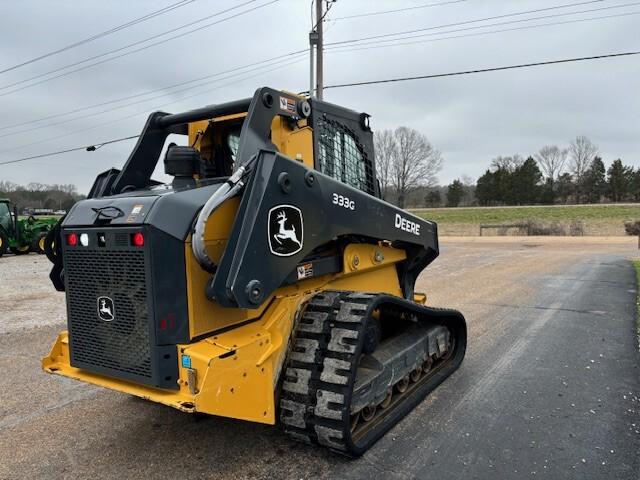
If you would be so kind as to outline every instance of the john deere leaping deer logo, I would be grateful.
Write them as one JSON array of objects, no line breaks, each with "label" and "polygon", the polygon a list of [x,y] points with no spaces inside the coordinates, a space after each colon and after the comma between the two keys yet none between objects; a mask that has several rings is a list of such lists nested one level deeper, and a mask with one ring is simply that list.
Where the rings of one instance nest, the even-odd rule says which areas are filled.
[{"label": "john deere leaping deer logo", "polygon": [[105,296],[102,296],[97,298],[97,306],[98,316],[101,320],[109,322],[115,319],[115,308],[113,300],[109,297]]},{"label": "john deere leaping deer logo", "polygon": [[301,210],[295,206],[289,205],[279,205],[270,209],[269,214],[268,231],[270,251],[275,255],[280,256],[290,256],[299,252],[303,246],[303,219]]}]

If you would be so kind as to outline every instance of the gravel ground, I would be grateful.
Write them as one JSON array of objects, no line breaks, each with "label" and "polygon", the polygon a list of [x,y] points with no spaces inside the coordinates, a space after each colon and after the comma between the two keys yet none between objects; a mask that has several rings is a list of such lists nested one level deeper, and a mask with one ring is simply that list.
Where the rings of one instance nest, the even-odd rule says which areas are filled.
[{"label": "gravel ground", "polygon": [[466,315],[469,327],[469,348],[462,367],[359,460],[346,460],[323,451],[290,442],[276,428],[219,418],[195,416],[41,372],[39,363],[65,322],[64,296],[52,290],[47,277],[50,265],[44,256],[2,257],[0,261],[0,364],[5,380],[0,396],[0,478],[330,478],[517,478],[543,476],[550,478],[640,478],[640,379],[634,334],[636,283],[628,257],[639,256],[635,239],[460,239],[443,238],[440,258],[420,276],[418,288],[426,292],[431,304],[458,308]]}]

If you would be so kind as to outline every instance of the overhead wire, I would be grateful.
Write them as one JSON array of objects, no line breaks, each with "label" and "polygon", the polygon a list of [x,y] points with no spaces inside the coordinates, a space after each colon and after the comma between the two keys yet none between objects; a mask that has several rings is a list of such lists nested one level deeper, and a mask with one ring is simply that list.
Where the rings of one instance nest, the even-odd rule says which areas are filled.
[{"label": "overhead wire", "polygon": [[[293,60],[289,60],[288,62],[279,64],[272,68],[247,76],[236,78],[232,81],[191,95],[186,96],[155,106],[156,110],[172,104],[200,96],[207,93],[218,90],[227,86],[235,85],[242,81],[254,78],[276,70],[280,70],[287,67],[305,61],[304,57],[300,57]],[[126,120],[148,114],[147,110],[134,113],[129,115],[93,125],[87,128],[78,129],[66,134],[46,138],[7,150],[1,151],[0,154],[8,153],[19,149],[26,148],[61,138],[74,135],[110,125],[120,123]],[[5,163],[15,163],[14,161]],[[4,164],[2,161],[0,165]]]},{"label": "overhead wire", "polygon": [[[619,58],[640,55],[640,50],[638,51],[632,51],[590,56],[576,57],[553,60],[517,64],[495,67],[473,69],[453,72],[413,76],[400,77],[352,82],[329,85],[324,87],[326,89],[332,89],[400,82],[467,75],[516,69],[559,64],[599,60],[611,58]],[[88,148],[84,146],[32,156],[20,158],[8,161],[0,162],[0,165],[4,165],[71,152]],[[106,141],[100,145],[104,145],[138,137],[138,135]],[[297,63],[302,60],[296,60]]]},{"label": "overhead wire", "polygon": [[[436,32],[399,39],[393,39],[362,43],[355,46],[346,45],[342,46],[351,48],[329,49],[327,51],[348,52],[380,48],[412,45],[453,39],[531,29],[582,22],[636,15],[639,12],[625,12],[627,13],[570,20],[559,22],[552,22],[536,25],[528,25],[519,27],[460,35],[447,36],[434,39],[406,42],[400,41],[427,36],[440,35],[489,27],[568,15],[569,14],[557,14],[545,16],[478,26],[474,26],[442,32]],[[305,53],[306,48],[261,61],[237,67],[226,71],[218,72],[194,79],[136,94],[52,115],[38,119],[0,127],[0,131],[33,123],[64,116],[86,110],[148,95],[161,91],[165,92],[163,95],[152,97],[153,99],[172,94],[178,92],[166,92],[168,90],[243,69],[273,61],[278,59]],[[1,138],[37,129],[60,124],[70,121],[90,117],[129,106],[128,104],[79,117],[66,121],[43,125],[35,126],[29,129],[11,132],[0,135]],[[638,5],[640,2],[636,2],[626,5]],[[144,103],[144,100],[133,104]],[[395,42],[390,44],[386,42]]]},{"label": "overhead wire", "polygon": [[[528,30],[554,26],[588,22],[600,20],[639,15],[640,11],[632,11],[623,13],[562,21],[531,25],[527,25],[516,27],[456,35],[404,42],[399,39],[391,43],[381,44],[374,42],[362,44],[350,48],[332,49],[328,51],[331,53],[342,53],[383,48],[416,45],[420,44],[437,42],[447,40],[464,38],[510,32],[524,30]],[[447,32],[440,32],[436,35],[444,35],[458,31],[463,31],[468,29],[461,29]]]},{"label": "overhead wire", "polygon": [[[273,4],[281,0],[270,0],[265,3],[253,7],[208,24],[202,25],[193,29],[129,51],[123,52],[117,55],[74,69],[25,85],[22,84],[74,66],[82,64],[95,59],[121,51],[131,47],[168,34],[204,20],[202,19],[190,23],[127,45],[62,67],[11,84],[0,86],[0,90],[5,90],[15,86],[22,85],[17,88],[4,92],[0,93],[0,97],[4,96],[36,86],[68,75],[130,55],[185,36],[215,25],[219,24]],[[207,19],[214,16],[218,16],[259,0],[249,0],[239,5],[203,18]]]},{"label": "overhead wire", "polygon": [[262,60],[239,66],[226,70],[206,75],[192,79],[146,91],[82,107],[30,120],[8,125],[0,126],[0,131],[31,124],[37,122],[53,119],[79,112],[124,101],[179,87],[185,85],[247,68],[303,53],[307,53],[307,49],[302,49]]},{"label": "overhead wire", "polygon": [[576,62],[633,56],[640,55],[640,51],[624,52],[591,56],[567,58],[563,59],[517,64],[504,66],[474,69],[452,72],[436,74],[401,77],[363,81],[329,85],[324,87],[324,89],[332,89],[359,86],[378,84],[391,83],[416,80],[429,79],[467,75],[516,69]]},{"label": "overhead wire", "polygon": [[544,11],[548,11],[595,3],[600,3],[605,0],[590,0],[573,3],[516,12],[480,18],[440,25],[398,32],[377,35],[352,39],[343,40],[324,43],[327,47],[329,46],[352,43],[363,41],[415,33],[438,29],[458,26],[498,19],[537,13]]},{"label": "overhead wire", "polygon": [[66,153],[83,150],[88,150],[92,148],[96,149],[105,145],[116,143],[132,139],[137,138],[141,135],[134,135],[132,136],[124,137],[103,142],[79,147],[75,147],[63,150],[25,157],[13,160],[8,161],[0,162],[0,165],[4,165],[9,164],[30,160],[47,157],[54,156]]},{"label": "overhead wire", "polygon": [[[33,125],[29,128],[0,134],[0,138],[6,137],[64,124],[74,121],[89,118],[168,96],[177,94],[237,76],[266,67],[276,65],[290,58],[299,58],[307,54],[307,50],[301,50],[234,68],[168,86],[113,100],[71,110],[67,112],[47,116],[36,120],[23,122],[16,124],[11,127]],[[146,96],[158,92],[164,92],[158,95],[95,112],[52,123],[31,125],[44,120],[58,118],[83,111]],[[193,83],[197,83],[184,88],[179,88]],[[225,77],[217,78],[226,74],[233,74]],[[10,127],[2,127],[0,130],[7,129]]]},{"label": "overhead wire", "polygon": [[[38,119],[37,121],[41,121],[69,114],[76,113],[83,110],[101,106],[126,100],[153,93],[156,91],[163,90],[198,81],[201,79],[194,79],[174,85],[138,94],[133,95],[119,99],[114,100],[76,109],[66,112],[52,115]],[[483,26],[469,27],[466,29],[453,30],[448,32],[440,33],[435,33],[435,35],[450,33],[477,28],[487,28],[485,27],[500,25],[500,23]],[[30,123],[30,121],[15,124],[2,126],[0,130],[17,127]],[[339,48],[350,47],[347,45],[341,45],[332,47],[330,43],[326,50],[335,50]],[[403,40],[399,38],[397,39],[381,40],[379,43]],[[444,27],[453,25],[452,23],[444,26],[439,26],[429,27],[429,29],[443,28]],[[291,52],[282,56],[297,54],[296,53],[306,51],[307,50],[300,50],[295,52]],[[361,46],[370,44],[374,44],[374,42],[363,43],[361,42],[356,46]],[[561,6],[549,7],[550,8],[563,8],[567,5]],[[344,51],[356,51],[355,47]],[[594,3],[594,1],[603,1],[601,0],[593,0],[585,3]],[[417,38],[418,36],[413,37],[404,37],[404,39]],[[583,4],[586,2],[580,2],[577,4],[570,4],[573,5]],[[424,36],[434,35],[433,33],[427,34]],[[480,20],[472,20],[473,23]],[[538,18],[548,18],[546,17],[535,17]],[[520,14],[523,12],[519,12],[515,14]],[[533,19],[521,20],[526,21]],[[469,22],[461,22],[465,24]],[[244,67],[238,67],[239,69]]]},{"label": "overhead wire", "polygon": [[339,17],[335,17],[328,21],[333,22],[350,19],[364,17],[374,16],[386,14],[396,13],[426,8],[462,3],[469,0],[450,0],[435,3],[431,3],[409,7],[401,8],[397,9],[373,12],[363,13]]},{"label": "overhead wire", "polygon": [[43,59],[53,56],[83,45],[141,23],[161,15],[165,14],[194,2],[196,0],[182,0],[134,19],[128,22],[116,26],[65,46],[11,66],[0,70],[0,74],[8,72],[36,62]]}]

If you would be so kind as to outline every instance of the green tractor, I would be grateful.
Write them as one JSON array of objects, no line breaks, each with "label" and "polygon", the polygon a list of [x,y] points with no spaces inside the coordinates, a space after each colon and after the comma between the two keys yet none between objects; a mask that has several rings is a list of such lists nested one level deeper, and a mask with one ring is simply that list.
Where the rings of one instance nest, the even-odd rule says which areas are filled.
[{"label": "green tractor", "polygon": [[47,234],[57,223],[57,219],[53,218],[47,218],[37,219],[34,215],[22,220],[18,216],[18,208],[7,199],[0,199],[0,257],[9,250],[16,255],[26,254],[32,251],[42,254],[44,251],[45,238]]}]

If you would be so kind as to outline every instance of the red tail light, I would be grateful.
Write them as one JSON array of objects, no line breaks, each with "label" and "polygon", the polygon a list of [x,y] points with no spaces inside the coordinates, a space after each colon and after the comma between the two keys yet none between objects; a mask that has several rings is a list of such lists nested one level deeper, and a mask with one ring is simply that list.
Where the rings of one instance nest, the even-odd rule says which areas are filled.
[{"label": "red tail light", "polygon": [[131,239],[132,243],[133,246],[140,247],[144,246],[144,236],[141,232],[137,232],[133,234]]},{"label": "red tail light", "polygon": [[77,246],[78,242],[78,237],[76,233],[70,233],[72,234],[67,234],[66,239],[66,241],[67,245],[72,246]]}]

